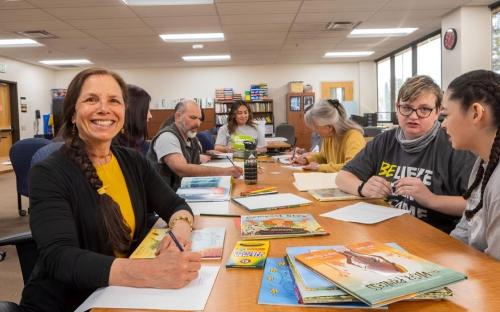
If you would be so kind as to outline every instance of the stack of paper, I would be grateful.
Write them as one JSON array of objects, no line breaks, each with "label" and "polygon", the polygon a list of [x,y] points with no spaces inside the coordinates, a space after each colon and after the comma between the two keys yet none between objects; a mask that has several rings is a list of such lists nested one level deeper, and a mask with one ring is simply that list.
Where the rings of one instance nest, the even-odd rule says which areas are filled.
[{"label": "stack of paper", "polygon": [[268,210],[282,208],[290,208],[297,207],[305,205],[309,205],[311,201],[291,193],[281,193],[275,194],[243,197],[233,198],[234,201],[247,209],[251,211]]},{"label": "stack of paper", "polygon": [[300,191],[306,191],[319,189],[332,188],[337,188],[335,181],[337,173],[310,172],[311,173],[293,173],[295,181],[294,184],[296,188]]}]

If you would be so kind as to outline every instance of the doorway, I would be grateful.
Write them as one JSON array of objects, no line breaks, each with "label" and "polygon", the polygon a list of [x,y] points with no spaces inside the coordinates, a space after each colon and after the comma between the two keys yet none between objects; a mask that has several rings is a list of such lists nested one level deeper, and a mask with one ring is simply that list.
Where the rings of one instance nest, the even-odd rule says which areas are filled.
[{"label": "doorway", "polygon": [[321,82],[321,99],[338,99],[342,103],[346,101],[353,101],[353,81],[341,81],[337,82]]},{"label": "doorway", "polygon": [[12,82],[4,81],[0,81],[0,157],[8,156],[11,145],[19,140],[19,130],[13,126],[19,124],[18,108],[17,103],[17,84]]}]

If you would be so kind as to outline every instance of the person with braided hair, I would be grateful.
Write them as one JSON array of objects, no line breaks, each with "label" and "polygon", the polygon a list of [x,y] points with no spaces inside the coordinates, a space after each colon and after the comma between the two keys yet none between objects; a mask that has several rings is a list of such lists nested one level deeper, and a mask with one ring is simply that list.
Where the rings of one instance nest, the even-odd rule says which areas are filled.
[{"label": "person with braided hair", "polygon": [[366,143],[363,134],[363,130],[361,126],[349,119],[343,105],[336,99],[329,99],[320,101],[307,111],[304,117],[306,125],[321,137],[321,147],[319,152],[315,153],[300,154],[296,153],[292,160],[294,164],[303,165],[305,170],[316,170],[322,172],[337,172],[349,161],[354,158],[357,153],[363,149]]},{"label": "person with braided hair", "polygon": [[[200,253],[189,252],[193,217],[189,207],[162,179],[151,164],[135,150],[111,144],[113,139],[123,128],[127,101],[127,86],[121,77],[105,69],[91,68],[78,73],[70,83],[63,105],[63,117],[62,136],[65,142],[62,148],[32,168],[30,174],[30,226],[39,254],[31,276],[23,291],[20,307],[22,311],[73,311],[97,288],[111,285],[156,288],[181,288],[197,277],[201,258]],[[169,223],[169,227],[186,250],[182,253],[168,235],[160,244],[156,259],[131,259],[127,258],[147,234],[146,217],[149,208]]]},{"label": "person with braided hair", "polygon": [[500,169],[498,165],[500,157],[500,74],[487,70],[476,70],[464,74],[453,80],[446,91],[444,105],[442,114],[445,118],[442,126],[446,129],[454,148],[469,150],[478,156],[469,179],[469,187],[464,195],[467,205],[461,220],[455,229],[451,232],[451,236],[461,240],[477,249],[486,253],[495,259],[500,260],[500,191]]}]

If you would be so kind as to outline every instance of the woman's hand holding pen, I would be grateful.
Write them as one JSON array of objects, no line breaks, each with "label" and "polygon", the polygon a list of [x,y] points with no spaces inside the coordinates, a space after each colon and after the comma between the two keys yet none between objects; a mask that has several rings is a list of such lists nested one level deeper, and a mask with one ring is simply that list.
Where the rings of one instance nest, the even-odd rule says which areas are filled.
[{"label": "woman's hand holding pen", "polygon": [[420,178],[412,177],[406,177],[401,179],[395,183],[395,194],[398,195],[410,196],[414,198],[416,202],[425,207],[430,207],[435,195],[429,189],[422,181]]},{"label": "woman's hand holding pen", "polygon": [[185,286],[190,282],[198,277],[198,272],[201,266],[201,254],[188,251],[180,252],[174,244],[175,250],[170,250],[162,252],[154,259],[155,263],[150,266],[155,271],[154,278],[154,285],[150,287],[159,288],[180,288]]},{"label": "woman's hand holding pen", "polygon": [[391,194],[392,192],[390,183],[382,177],[378,176],[372,176],[367,180],[362,189],[361,192],[365,197],[370,198],[383,198]]}]

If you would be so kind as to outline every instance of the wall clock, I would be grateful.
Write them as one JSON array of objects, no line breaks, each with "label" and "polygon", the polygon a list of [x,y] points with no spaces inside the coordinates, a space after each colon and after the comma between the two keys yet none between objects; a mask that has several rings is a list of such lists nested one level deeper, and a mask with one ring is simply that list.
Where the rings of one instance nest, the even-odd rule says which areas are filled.
[{"label": "wall clock", "polygon": [[444,47],[449,50],[453,50],[457,42],[457,33],[455,29],[453,28],[448,28],[444,34],[443,41],[443,43]]}]

